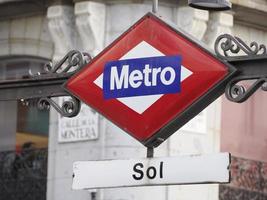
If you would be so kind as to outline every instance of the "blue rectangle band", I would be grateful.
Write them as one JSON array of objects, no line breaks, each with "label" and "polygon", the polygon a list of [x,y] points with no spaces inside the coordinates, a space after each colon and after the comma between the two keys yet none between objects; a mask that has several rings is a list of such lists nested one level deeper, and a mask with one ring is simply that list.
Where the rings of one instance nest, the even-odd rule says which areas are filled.
[{"label": "blue rectangle band", "polygon": [[180,92],[181,66],[181,56],[161,56],[159,57],[155,57],[132,59],[113,61],[107,62],[104,69],[103,88],[104,99],[108,99],[125,97],[138,96],[161,94],[169,94],[176,93]]}]

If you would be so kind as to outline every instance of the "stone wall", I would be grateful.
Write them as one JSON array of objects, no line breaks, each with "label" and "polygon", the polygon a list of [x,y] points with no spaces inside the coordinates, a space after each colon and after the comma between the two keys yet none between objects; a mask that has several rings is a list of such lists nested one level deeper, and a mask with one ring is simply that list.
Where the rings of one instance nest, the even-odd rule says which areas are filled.
[{"label": "stone wall", "polygon": [[53,43],[50,36],[48,28],[48,19],[44,16],[34,16],[32,17],[28,17],[18,18],[2,21],[0,21],[0,47],[1,45],[0,52],[0,56],[22,55],[26,55],[37,56],[50,59],[54,52]]}]

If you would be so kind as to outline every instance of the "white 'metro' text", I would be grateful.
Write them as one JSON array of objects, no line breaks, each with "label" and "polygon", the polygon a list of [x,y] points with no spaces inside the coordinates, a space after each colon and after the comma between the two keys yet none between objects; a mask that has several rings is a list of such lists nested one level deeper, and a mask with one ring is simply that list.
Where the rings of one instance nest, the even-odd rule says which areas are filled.
[{"label": "white 'metro' text", "polygon": [[129,65],[123,65],[121,71],[120,75],[116,66],[112,66],[111,68],[110,79],[110,90],[116,90],[125,89],[129,87],[133,88],[137,88],[141,86],[143,82],[144,86],[157,86],[157,82],[159,81],[163,84],[165,85],[169,85],[173,83],[175,79],[176,74],[174,69],[171,67],[165,67],[162,69],[161,67],[155,68],[150,68],[149,64],[146,64],[143,70],[133,70],[133,71],[129,73]]}]

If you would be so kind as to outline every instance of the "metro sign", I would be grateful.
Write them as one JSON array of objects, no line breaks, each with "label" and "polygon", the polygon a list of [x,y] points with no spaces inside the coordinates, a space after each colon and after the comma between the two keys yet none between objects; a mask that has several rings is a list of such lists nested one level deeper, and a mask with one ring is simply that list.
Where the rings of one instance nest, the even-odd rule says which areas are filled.
[{"label": "metro sign", "polygon": [[193,117],[201,111],[223,93],[224,87],[231,75],[235,72],[234,68],[219,60],[193,40],[170,25],[166,23],[152,13],[148,13],[110,45],[105,49],[80,71],[68,80],[65,87],[69,92],[99,112],[143,144],[148,147],[156,147]]}]

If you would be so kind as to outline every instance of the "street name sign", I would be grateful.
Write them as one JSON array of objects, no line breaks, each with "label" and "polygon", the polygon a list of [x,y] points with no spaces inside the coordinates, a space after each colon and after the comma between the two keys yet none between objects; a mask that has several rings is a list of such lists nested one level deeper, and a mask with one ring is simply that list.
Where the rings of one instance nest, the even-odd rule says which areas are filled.
[{"label": "street name sign", "polygon": [[108,188],[117,187],[143,186],[160,185],[194,184],[211,183],[229,183],[230,179],[229,167],[230,163],[230,157],[229,153],[220,153],[215,154],[196,156],[186,156],[174,157],[152,158],[136,159],[122,160],[91,161],[78,161],[73,164],[73,182],[72,189],[76,190],[83,189]]},{"label": "street name sign", "polygon": [[235,71],[235,69],[217,58],[190,37],[165,22],[159,17],[149,12],[93,59],[81,70],[69,79],[64,86],[66,90],[110,120],[144,145],[148,147],[156,147],[187,122],[200,112],[223,93],[226,83]]}]

